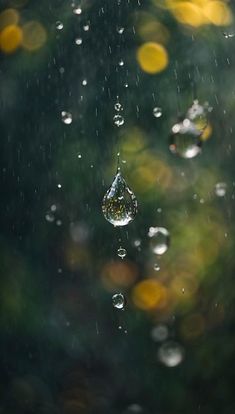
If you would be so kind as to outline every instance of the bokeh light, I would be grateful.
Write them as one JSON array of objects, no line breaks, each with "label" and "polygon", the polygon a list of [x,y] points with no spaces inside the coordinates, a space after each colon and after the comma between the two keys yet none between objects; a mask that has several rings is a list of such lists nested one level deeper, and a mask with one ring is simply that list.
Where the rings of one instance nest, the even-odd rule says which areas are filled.
[{"label": "bokeh light", "polygon": [[137,59],[140,66],[143,71],[149,74],[153,74],[161,72],[167,67],[168,63],[169,60],[167,51],[164,46],[158,43],[152,42],[147,42],[138,48],[137,53]]}]

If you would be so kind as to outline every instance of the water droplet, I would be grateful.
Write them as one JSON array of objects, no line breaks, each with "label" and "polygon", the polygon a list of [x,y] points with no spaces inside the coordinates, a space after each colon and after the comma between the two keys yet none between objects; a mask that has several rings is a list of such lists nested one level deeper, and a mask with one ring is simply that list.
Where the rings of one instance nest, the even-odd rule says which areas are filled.
[{"label": "water droplet", "polygon": [[162,213],[162,208],[157,208],[157,211],[158,213]]},{"label": "water droplet", "polygon": [[121,293],[116,293],[118,294],[114,294],[112,297],[113,306],[118,309],[124,309],[125,303],[125,298],[123,294]]},{"label": "water droplet", "polygon": [[181,123],[175,124],[172,129],[173,133],[170,138],[170,144],[169,148],[171,152],[180,156],[180,157],[188,159],[193,158],[198,155],[201,151],[201,143],[200,139],[201,133],[195,127],[193,123],[187,119]]},{"label": "water droplet", "polygon": [[63,123],[68,125],[72,123],[72,114],[68,112],[64,111],[62,111],[61,114],[62,121]]},{"label": "water droplet", "polygon": [[121,34],[124,32],[124,27],[117,27],[117,31],[120,35]]},{"label": "water droplet", "polygon": [[61,186],[63,185],[59,184],[56,186],[60,189],[63,187]]},{"label": "water droplet", "polygon": [[135,241],[134,239],[134,246],[136,247],[140,247],[141,243],[141,240],[140,239],[136,239]]},{"label": "water droplet", "polygon": [[168,336],[168,329],[166,325],[161,324],[154,327],[153,328],[151,332],[151,336],[153,340],[157,342],[161,342],[166,340]]},{"label": "water droplet", "polygon": [[80,38],[76,38],[75,41],[76,46],[77,45],[81,45],[82,43],[82,39]]},{"label": "water droplet", "polygon": [[85,86],[87,85],[87,80],[85,78],[82,82],[82,85]]},{"label": "water droplet", "polygon": [[220,182],[215,185],[215,194],[219,197],[224,197],[226,194],[227,188],[227,184],[223,182]]},{"label": "water droplet", "polygon": [[64,27],[62,22],[61,21],[57,21],[56,24],[56,29],[58,30],[62,30],[63,28]]},{"label": "water droplet", "polygon": [[82,158],[82,155],[80,154],[79,153],[77,157],[80,159]]},{"label": "water droplet", "polygon": [[183,361],[184,355],[184,351],[182,347],[177,343],[173,341],[169,341],[161,345],[161,346],[158,351],[158,357],[161,362],[168,367],[174,367],[178,365]]},{"label": "water droplet", "polygon": [[153,113],[154,117],[159,118],[162,116],[162,108],[158,107],[156,107],[153,109]]},{"label": "water droplet", "polygon": [[162,227],[150,227],[149,229],[148,236],[149,236],[151,240],[150,241],[151,248],[154,254],[161,255],[165,253],[168,249],[170,240],[170,236],[168,231],[166,228]]},{"label": "water droplet", "polygon": [[118,64],[120,65],[118,66],[124,66],[124,61],[121,59]]},{"label": "water droplet", "polygon": [[118,112],[123,110],[123,109],[122,105],[118,102],[116,102],[114,106],[115,110],[118,111]]},{"label": "water droplet", "polygon": [[182,288],[182,292],[184,295],[185,291],[185,288]]},{"label": "water droplet", "polygon": [[53,213],[54,212],[57,210],[57,207],[54,203],[53,205],[51,205],[50,209]]},{"label": "water droplet", "polygon": [[121,247],[120,246],[117,252],[118,256],[122,259],[126,256],[127,252],[126,249],[125,249]]},{"label": "water droplet", "polygon": [[87,24],[83,26],[83,30],[85,31],[89,31],[90,26],[88,25],[90,24]]},{"label": "water droplet", "polygon": [[154,269],[155,271],[159,271],[160,269],[160,267],[158,263],[155,263],[154,265]]},{"label": "water droplet", "polygon": [[62,225],[62,221],[61,220],[57,220],[56,223],[57,226],[61,226]]},{"label": "water droplet", "polygon": [[113,120],[115,125],[118,127],[122,126],[124,123],[124,117],[118,114],[116,114],[115,116],[114,114]]},{"label": "water droplet", "polygon": [[226,39],[233,38],[235,36],[235,32],[231,32],[225,31],[227,32],[223,32],[223,34]]},{"label": "water droplet", "polygon": [[124,85],[126,89],[127,88],[128,88],[129,85],[127,83]]},{"label": "water droplet", "polygon": [[79,7],[77,7],[73,9],[73,13],[79,15],[82,13],[82,9]]},{"label": "water droplet", "polygon": [[54,215],[53,214],[49,212],[49,214],[48,212],[45,216],[46,221],[50,222],[50,223],[54,221],[55,219]]},{"label": "water droplet", "polygon": [[137,202],[136,198],[134,194],[127,185],[126,182],[122,176],[119,169],[114,178],[113,182],[111,186],[106,193],[103,199],[102,209],[105,219],[115,226],[124,226],[128,224],[133,221],[137,213]]},{"label": "water droplet", "polygon": [[188,110],[186,115],[186,119],[188,119],[191,121],[198,131],[202,132],[206,127],[208,125],[208,121],[206,113],[206,105],[203,106],[199,104],[198,100],[194,100],[193,104],[192,105]]}]

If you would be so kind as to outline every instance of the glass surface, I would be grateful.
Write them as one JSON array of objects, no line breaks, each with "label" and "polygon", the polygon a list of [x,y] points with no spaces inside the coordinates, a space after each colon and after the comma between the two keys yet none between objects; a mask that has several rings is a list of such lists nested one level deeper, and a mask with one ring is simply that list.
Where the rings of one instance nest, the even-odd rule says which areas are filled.
[{"label": "glass surface", "polygon": [[0,5],[0,113],[1,133],[0,296],[0,414],[235,414],[234,380],[235,336],[234,332],[235,268],[235,161],[234,135],[235,131],[235,5],[232,0],[1,0]]}]

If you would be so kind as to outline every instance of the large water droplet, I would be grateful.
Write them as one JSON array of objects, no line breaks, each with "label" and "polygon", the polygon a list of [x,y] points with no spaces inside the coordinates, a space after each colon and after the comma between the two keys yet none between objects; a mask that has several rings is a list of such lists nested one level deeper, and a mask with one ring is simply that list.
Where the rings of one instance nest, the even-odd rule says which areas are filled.
[{"label": "large water droplet", "polygon": [[125,303],[125,298],[123,294],[121,293],[116,293],[118,294],[114,294],[112,297],[113,306],[118,309],[124,309]]},{"label": "large water droplet", "polygon": [[162,227],[150,227],[149,230],[148,235],[150,238],[150,245],[152,250],[154,254],[160,255],[164,254],[168,249],[170,240],[170,236],[168,231],[166,228]]},{"label": "large water droplet", "polygon": [[161,362],[168,367],[174,367],[178,365],[183,361],[184,355],[184,351],[182,347],[177,343],[173,341],[169,341],[161,345],[161,346],[158,351],[158,357]]},{"label": "large water droplet", "polygon": [[202,132],[206,127],[208,123],[208,121],[206,111],[206,107],[199,104],[198,100],[194,100],[193,104],[188,110],[186,116],[186,118],[190,120],[194,125],[198,131]]},{"label": "large water droplet", "polygon": [[118,127],[122,126],[124,123],[124,117],[118,114],[116,114],[115,116],[114,114],[113,120],[115,125]]},{"label": "large water droplet", "polygon": [[153,109],[153,113],[154,117],[159,118],[162,116],[162,108],[158,107],[156,107]]},{"label": "large water droplet", "polygon": [[62,110],[61,115],[62,122],[68,125],[72,123],[72,114],[68,112],[64,111],[63,112]]},{"label": "large water droplet", "polygon": [[201,151],[201,146],[202,144],[200,139],[201,133],[194,125],[190,120],[186,119],[181,123],[175,124],[172,129],[172,134],[170,138],[170,144],[169,148],[171,152],[180,156],[180,157],[188,159],[193,158],[198,155]]},{"label": "large water droplet", "polygon": [[122,259],[126,256],[127,253],[126,249],[125,249],[121,247],[119,247],[119,249],[117,251],[118,256]]},{"label": "large water droplet", "polygon": [[215,194],[219,197],[224,197],[226,194],[227,188],[227,184],[223,182],[220,182],[215,185]]},{"label": "large water droplet", "polygon": [[135,217],[137,213],[137,202],[136,198],[134,194],[127,185],[126,182],[122,176],[119,169],[116,175],[111,186],[106,193],[103,199],[102,209],[105,219],[115,226],[124,226],[130,223]]}]

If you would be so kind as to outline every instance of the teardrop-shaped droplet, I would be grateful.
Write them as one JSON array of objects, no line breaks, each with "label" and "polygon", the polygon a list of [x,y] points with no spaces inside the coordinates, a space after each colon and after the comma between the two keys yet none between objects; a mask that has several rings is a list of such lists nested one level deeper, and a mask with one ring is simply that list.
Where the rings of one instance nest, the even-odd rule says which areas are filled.
[{"label": "teardrop-shaped droplet", "polygon": [[170,143],[169,148],[172,153],[176,154],[181,157],[188,159],[193,158],[198,155],[201,151],[201,147],[202,143],[200,139],[201,135],[201,131],[199,131],[189,119],[185,119],[182,123],[175,124],[172,128],[172,134],[170,138]]},{"label": "teardrop-shaped droplet", "polygon": [[192,105],[188,110],[186,116],[186,118],[190,120],[198,130],[202,132],[206,127],[208,123],[206,106],[204,104],[204,106],[199,104],[198,100],[194,100],[193,104]]},{"label": "teardrop-shaped droplet", "polygon": [[124,226],[130,223],[135,217],[137,213],[137,200],[134,194],[127,185],[126,182],[122,176],[119,168],[118,171],[114,178],[113,182],[111,186],[106,193],[103,199],[102,209],[105,219],[115,226]]}]

